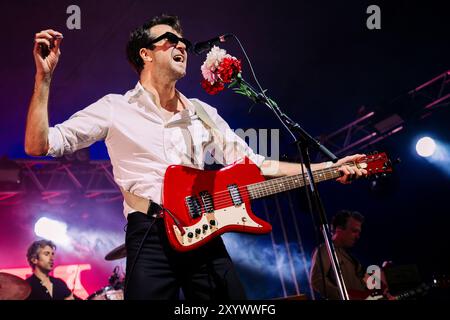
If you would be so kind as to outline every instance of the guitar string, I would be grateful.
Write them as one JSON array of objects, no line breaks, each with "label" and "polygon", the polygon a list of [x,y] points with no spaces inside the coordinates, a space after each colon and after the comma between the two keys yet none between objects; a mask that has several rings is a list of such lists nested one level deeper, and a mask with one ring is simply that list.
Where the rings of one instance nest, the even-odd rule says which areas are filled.
[{"label": "guitar string", "polygon": [[[262,186],[257,187],[258,189],[254,191],[262,193],[284,184],[291,183],[297,183],[296,180],[300,180],[303,184],[303,179],[300,174],[296,174],[298,175],[287,176],[259,182],[243,186],[236,188],[237,191],[245,193],[248,189],[259,184]],[[342,166],[336,166],[328,168],[318,170],[312,173],[315,180],[323,181],[322,177],[325,176],[325,180],[331,179],[339,176],[335,174],[341,171],[335,170]],[[223,190],[212,194],[214,202],[223,200],[223,198],[230,199],[229,190]],[[346,163],[342,165],[356,166],[352,163]],[[299,187],[303,186],[304,184],[299,186]],[[307,182],[309,180],[306,178]]]},{"label": "guitar string", "polygon": [[[297,177],[302,180],[301,174],[298,174],[290,176],[280,177],[270,180],[263,181],[236,188],[239,190],[250,186],[259,184],[263,184],[267,183],[270,188],[270,184],[273,184],[278,183],[291,178]],[[336,169],[342,167],[340,166],[347,165],[352,167],[356,166],[354,162],[348,162],[338,166],[334,166],[329,168],[317,170],[313,172],[313,176],[324,174],[324,175],[333,174],[336,170]],[[360,160],[359,163],[369,163],[380,159],[363,159],[365,160]],[[224,193],[227,193],[226,197],[227,196],[228,196],[229,191],[227,190],[223,190],[225,191],[220,191],[213,194],[217,196]]]},{"label": "guitar string", "polygon": [[[239,194],[241,199],[245,202],[254,199],[252,196],[252,193],[257,193],[261,194],[270,192],[267,195],[274,193],[285,191],[298,187],[305,185],[303,179],[301,179],[301,184],[296,187],[295,182],[291,181],[288,182],[286,181],[283,183],[284,187],[289,183],[290,187],[293,182],[295,187],[284,190],[276,190],[276,187],[279,187],[280,184],[273,185],[269,185],[262,187],[258,187],[258,191],[251,191],[247,188],[252,185],[250,185],[239,187]],[[213,200],[211,204],[215,211],[226,207],[234,205],[232,200],[231,195],[229,195],[228,191],[224,191],[228,194],[217,197],[215,196],[212,197]],[[207,213],[204,204],[200,208],[201,213]]]},{"label": "guitar string", "polygon": [[[252,195],[261,195],[261,197],[267,196],[272,194],[286,191],[301,187],[305,185],[305,181],[303,181],[303,178],[292,178],[290,179],[286,179],[281,182],[268,184],[261,187],[257,187],[257,189],[250,190],[251,185],[240,187],[240,191],[239,194],[242,198],[247,197],[251,200],[253,198]],[[229,204],[233,204],[232,201],[231,195],[227,194],[228,195],[213,196],[213,202],[217,207],[221,207],[221,205]],[[322,179],[323,174],[318,174],[313,176],[317,183],[328,179]],[[329,179],[331,179],[340,176],[333,173]],[[307,185],[310,179],[306,179],[306,183]]]},{"label": "guitar string", "polygon": [[[247,197],[250,199],[252,198],[251,194],[264,194],[268,192],[270,194],[273,192],[281,192],[289,190],[294,188],[303,186],[304,184],[303,179],[293,176],[289,177],[284,177],[283,182],[265,181],[259,183],[238,187],[239,194],[242,198]],[[212,198],[214,207],[220,207],[223,205],[232,203],[232,199],[230,194],[228,190],[212,193]],[[319,172],[319,174],[313,174],[315,179],[321,181],[321,177],[326,175]],[[256,185],[261,183],[264,186],[260,186],[253,190],[250,190],[251,186]],[[331,174],[331,178],[337,177],[336,172],[340,171],[336,171]],[[287,185],[288,189],[283,190]]]},{"label": "guitar string", "polygon": [[[250,184],[245,186],[241,186],[236,189],[239,189],[237,190],[246,188],[246,187],[258,184],[266,184],[271,185],[269,184],[274,184],[277,182],[291,178],[298,177],[298,179],[303,179],[299,177],[302,175],[300,174],[296,174],[296,175],[281,177],[276,178],[271,180],[267,180],[255,183]],[[335,169],[340,167],[341,166],[337,166],[328,168],[324,169],[321,169],[314,172],[313,171],[313,175],[321,174],[327,174],[331,173],[336,170]],[[221,195],[219,194],[225,193],[228,195],[229,191],[227,190],[223,190],[225,191],[220,191],[212,194],[216,196]],[[349,163],[347,163],[343,165],[352,165]]]},{"label": "guitar string", "polygon": [[[252,195],[258,195],[262,197],[304,186],[305,182],[301,175],[292,175],[294,176],[276,178],[272,180],[263,181],[243,186],[236,188],[242,200],[251,200],[255,198]],[[344,165],[355,167],[355,163],[351,162],[352,163],[345,163],[341,165],[315,171],[313,174],[314,179],[318,182],[331,179],[340,176],[336,174],[341,172],[337,169]],[[234,204],[228,190],[224,190],[212,194],[212,205],[215,210],[226,207]],[[368,163],[380,159],[366,159],[360,160],[359,163]],[[200,210],[202,213],[206,213],[204,206],[200,206]],[[262,185],[253,190],[248,189],[259,184]],[[306,177],[306,184],[310,180]],[[287,184],[289,188],[285,188]],[[321,179],[324,177],[325,175],[325,179]],[[278,179],[281,181],[276,181]]]},{"label": "guitar string", "polygon": [[[278,182],[271,180],[251,184],[237,188],[241,197],[245,200],[250,200],[255,199],[254,195],[261,197],[293,189],[304,186],[303,178],[299,178],[299,175],[296,175],[288,177],[280,177],[283,179]],[[213,205],[216,208],[222,208],[233,204],[231,197],[228,190],[212,193]],[[313,173],[314,179],[318,182],[334,178],[339,177],[340,171],[335,169],[340,168],[340,166],[335,166],[330,168],[318,170]],[[251,187],[260,184],[266,184],[253,190],[248,189]],[[344,164],[347,165],[354,166],[353,162]],[[367,162],[371,162],[369,159]],[[308,184],[308,178],[306,182]],[[223,193],[227,193],[224,196]]]}]

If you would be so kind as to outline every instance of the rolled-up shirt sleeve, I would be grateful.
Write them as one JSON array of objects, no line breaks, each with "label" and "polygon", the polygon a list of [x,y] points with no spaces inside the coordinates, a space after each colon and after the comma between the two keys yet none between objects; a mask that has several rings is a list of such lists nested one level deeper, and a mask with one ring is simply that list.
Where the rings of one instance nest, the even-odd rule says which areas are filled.
[{"label": "rolled-up shirt sleeve", "polygon": [[77,112],[71,116],[68,120],[49,128],[48,137],[49,147],[47,155],[54,157],[60,157],[65,154],[72,153],[80,149],[88,147],[97,141],[104,140],[107,135],[111,121],[111,106],[109,97],[105,96],[99,100],[84,109]]},{"label": "rolled-up shirt sleeve", "polygon": [[205,109],[220,131],[223,138],[223,143],[219,143],[217,137],[215,137],[215,145],[216,145],[213,156],[219,162],[225,165],[228,165],[247,157],[260,168],[265,159],[265,157],[257,153],[240,137],[230,127],[226,121],[218,114],[217,109],[203,102],[201,102]]}]

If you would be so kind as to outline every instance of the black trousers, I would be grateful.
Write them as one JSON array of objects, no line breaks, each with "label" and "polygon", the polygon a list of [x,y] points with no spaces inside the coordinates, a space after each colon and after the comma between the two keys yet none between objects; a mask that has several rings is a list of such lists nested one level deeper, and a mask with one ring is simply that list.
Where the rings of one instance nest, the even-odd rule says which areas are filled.
[{"label": "black trousers", "polygon": [[[185,300],[212,300],[217,301],[246,299],[245,292],[221,238],[216,238],[198,249],[183,253],[175,251],[170,245],[168,241],[163,220],[138,212],[128,214],[128,223],[126,233],[126,247],[127,253],[125,299],[130,300],[178,300],[181,287]],[[137,258],[133,270],[131,268],[145,234],[152,223],[153,224]]]}]

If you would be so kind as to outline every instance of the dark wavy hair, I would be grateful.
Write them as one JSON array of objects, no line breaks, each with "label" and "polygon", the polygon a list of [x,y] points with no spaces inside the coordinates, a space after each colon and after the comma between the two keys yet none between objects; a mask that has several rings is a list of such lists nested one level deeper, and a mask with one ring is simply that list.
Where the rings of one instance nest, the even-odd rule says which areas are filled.
[{"label": "dark wavy hair", "polygon": [[31,259],[35,258],[38,259],[39,250],[45,248],[46,246],[50,246],[53,250],[56,250],[56,246],[52,241],[43,239],[45,240],[42,240],[34,241],[29,247],[27,251],[27,255],[26,256],[29,264],[34,270],[35,265],[32,263]]},{"label": "dark wavy hair", "polygon": [[129,39],[126,48],[127,59],[135,71],[140,74],[144,66],[144,62],[140,56],[139,52],[141,48],[147,48],[152,49],[155,47],[149,42],[154,39],[150,33],[150,28],[157,25],[167,25],[171,27],[180,34],[182,34],[180,19],[174,15],[161,14],[161,15],[153,17],[152,19],[147,22],[130,33]]},{"label": "dark wavy hair", "polygon": [[347,225],[348,219],[352,218],[362,223],[364,222],[364,216],[360,213],[356,211],[343,210],[339,210],[336,214],[332,219],[332,227],[334,232],[338,227],[345,229]]}]

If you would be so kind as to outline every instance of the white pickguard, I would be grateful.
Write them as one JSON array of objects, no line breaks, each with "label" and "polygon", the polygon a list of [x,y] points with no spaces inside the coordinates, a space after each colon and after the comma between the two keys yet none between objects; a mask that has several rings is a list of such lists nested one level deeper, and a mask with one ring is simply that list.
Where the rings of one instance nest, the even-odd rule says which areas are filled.
[{"label": "white pickguard", "polygon": [[[229,225],[246,226],[256,228],[263,227],[251,219],[247,212],[245,203],[238,206],[233,206],[214,211],[214,212],[204,214],[199,222],[194,225],[187,227],[183,227],[185,233],[183,236],[180,231],[175,225],[173,226],[175,234],[180,244],[187,247],[192,245],[200,241],[224,227]],[[215,226],[210,225],[210,220],[215,220]],[[202,233],[197,234],[195,229],[200,229]],[[194,236],[189,239],[188,234],[191,232]],[[203,228],[204,224],[208,226],[206,232]]]}]

